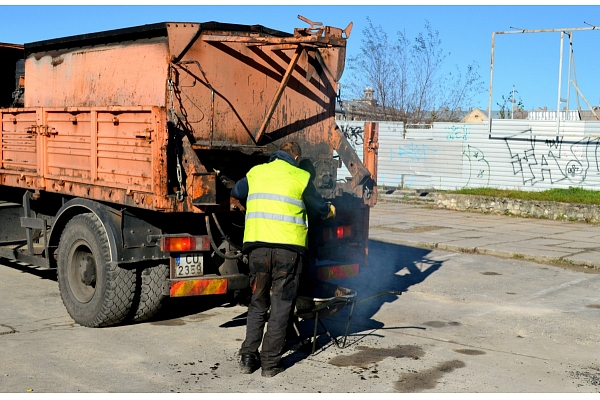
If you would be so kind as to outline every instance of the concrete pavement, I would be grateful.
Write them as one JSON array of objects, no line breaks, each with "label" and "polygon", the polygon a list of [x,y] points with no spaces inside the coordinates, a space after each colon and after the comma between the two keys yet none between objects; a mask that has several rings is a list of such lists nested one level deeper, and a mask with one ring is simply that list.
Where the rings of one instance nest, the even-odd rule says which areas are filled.
[{"label": "concrete pavement", "polygon": [[600,270],[600,225],[586,223],[516,217],[439,209],[428,206],[386,202],[380,202],[371,209],[370,226],[370,239],[417,247],[432,248],[454,252],[474,253],[513,258],[596,270]]}]

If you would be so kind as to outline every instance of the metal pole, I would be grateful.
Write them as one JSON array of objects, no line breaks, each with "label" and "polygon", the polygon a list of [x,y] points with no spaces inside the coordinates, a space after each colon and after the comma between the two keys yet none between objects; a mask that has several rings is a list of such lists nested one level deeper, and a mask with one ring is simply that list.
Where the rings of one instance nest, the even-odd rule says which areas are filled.
[{"label": "metal pole", "polygon": [[489,86],[490,84],[489,95],[488,115],[489,127],[489,134],[491,137],[492,121],[492,101],[493,81],[493,77],[494,55],[494,48],[495,32],[492,33],[491,50],[490,73],[490,81]]},{"label": "metal pole", "polygon": [[561,93],[562,71],[563,53],[564,35],[564,31],[561,31],[560,52],[559,70],[558,83],[558,88],[557,111],[557,127],[556,131],[557,139],[558,141],[560,122],[560,115]]},{"label": "metal pole", "polygon": [[318,321],[319,315],[317,311],[315,314],[315,324],[313,333],[313,337],[311,354],[315,354],[314,353],[316,349],[316,342],[318,325]]},{"label": "metal pole", "polygon": [[511,31],[498,31],[493,33],[500,34],[512,34],[533,33],[539,33],[562,32],[580,31],[593,30],[597,30],[599,27],[591,27],[587,28],[559,28],[547,29],[533,30],[519,29]]},{"label": "metal pole", "polygon": [[352,302],[352,304],[346,327],[344,338],[342,346],[343,349],[345,347],[351,321],[353,314],[354,308],[356,303],[354,302]]},{"label": "metal pole", "polygon": [[[577,31],[598,30],[600,27],[585,23],[592,26],[588,27],[578,28],[562,28],[546,29],[532,30],[511,28],[515,30],[507,31],[498,31],[492,33],[492,47],[491,52],[490,75],[490,82],[489,105],[488,110],[489,114],[489,135],[491,138],[492,117],[491,119],[492,95],[493,68],[494,60],[494,46],[495,34],[513,34],[534,33],[538,33],[561,32],[560,62],[559,81],[558,101],[557,112],[557,137],[560,129],[560,94],[561,90],[560,86],[561,82],[562,68],[563,49],[564,33],[567,32],[570,36],[573,31]],[[575,70],[574,65],[573,68]]]},{"label": "metal pole", "polygon": [[515,104],[514,89],[514,85],[513,84],[512,89],[511,104],[512,102],[511,109],[511,120],[514,119],[514,112]]},{"label": "metal pole", "polygon": [[568,115],[570,108],[570,94],[571,68],[574,61],[573,50],[573,41],[572,34],[570,31],[568,34],[570,42],[569,45],[569,61],[568,68],[567,89],[567,96],[566,100],[567,110],[567,114],[566,118],[568,121]]}]

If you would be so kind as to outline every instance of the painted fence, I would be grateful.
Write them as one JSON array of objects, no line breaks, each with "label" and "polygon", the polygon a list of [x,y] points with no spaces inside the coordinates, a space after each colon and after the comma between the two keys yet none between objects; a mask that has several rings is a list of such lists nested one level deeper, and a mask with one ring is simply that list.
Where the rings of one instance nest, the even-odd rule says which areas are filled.
[{"label": "painted fence", "polygon": [[[587,189],[600,189],[600,121],[561,121],[558,131],[556,121],[504,120],[493,120],[491,135],[487,123],[434,123],[430,129],[406,129],[400,122],[379,122],[379,150],[377,182],[379,186],[447,190],[471,187],[490,187],[515,190],[540,191],[555,188],[579,187]],[[338,121],[338,125],[362,158],[362,136],[365,121]],[[344,166],[338,170],[338,180],[350,175]]]}]

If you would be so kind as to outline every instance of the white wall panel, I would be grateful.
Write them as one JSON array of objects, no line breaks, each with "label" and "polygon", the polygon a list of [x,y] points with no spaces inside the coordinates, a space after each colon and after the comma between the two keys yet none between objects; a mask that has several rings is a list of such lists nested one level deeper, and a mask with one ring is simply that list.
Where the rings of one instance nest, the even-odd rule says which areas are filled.
[{"label": "white wall panel", "polygon": [[[600,121],[560,121],[559,127],[555,121],[503,120],[493,120],[491,135],[488,123],[434,123],[431,129],[408,129],[405,133],[401,122],[379,122],[378,186],[449,190],[470,187],[491,187],[516,190],[539,191],[554,188],[580,187],[588,189],[600,189]],[[339,121],[340,127],[346,125],[345,132],[349,132],[350,139],[354,140],[358,155],[362,158],[362,133],[364,129],[364,121],[352,121],[347,123]],[[340,168],[338,177],[349,176],[347,170]]]}]

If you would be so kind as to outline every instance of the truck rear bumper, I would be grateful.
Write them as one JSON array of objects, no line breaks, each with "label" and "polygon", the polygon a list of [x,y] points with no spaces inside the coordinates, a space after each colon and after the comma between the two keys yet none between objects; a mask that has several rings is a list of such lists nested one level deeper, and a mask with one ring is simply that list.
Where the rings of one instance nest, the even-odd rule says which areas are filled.
[{"label": "truck rear bumper", "polygon": [[317,262],[317,279],[320,281],[325,281],[337,279],[341,279],[350,278],[358,276],[359,272],[359,263],[337,263],[325,261],[326,262]]},{"label": "truck rear bumper", "polygon": [[225,294],[231,291],[244,289],[249,287],[249,276],[241,274],[235,274],[237,275],[221,276],[205,277],[180,280],[168,280],[169,297],[179,297],[205,295]]}]

